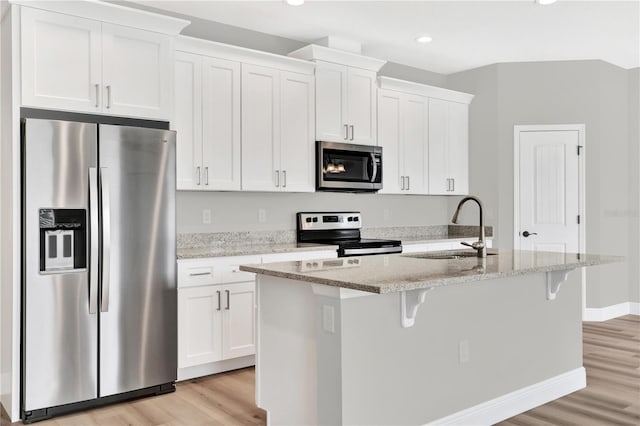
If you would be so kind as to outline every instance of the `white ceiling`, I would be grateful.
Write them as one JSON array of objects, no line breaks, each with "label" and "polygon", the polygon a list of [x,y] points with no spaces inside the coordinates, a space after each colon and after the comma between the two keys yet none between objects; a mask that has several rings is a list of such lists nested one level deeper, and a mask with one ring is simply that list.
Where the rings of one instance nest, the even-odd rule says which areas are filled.
[{"label": "white ceiling", "polygon": [[[330,35],[344,37],[362,42],[362,54],[440,73],[447,74],[500,62],[599,59],[627,68],[640,67],[640,0],[624,1],[580,1],[560,0],[553,5],[541,6],[530,0],[490,1],[339,1],[307,0],[303,6],[292,7],[279,0],[247,1],[188,1],[138,0],[137,2],[158,8],[305,42],[311,42]],[[415,37],[424,33],[431,35],[434,41],[425,45],[414,42]]]}]

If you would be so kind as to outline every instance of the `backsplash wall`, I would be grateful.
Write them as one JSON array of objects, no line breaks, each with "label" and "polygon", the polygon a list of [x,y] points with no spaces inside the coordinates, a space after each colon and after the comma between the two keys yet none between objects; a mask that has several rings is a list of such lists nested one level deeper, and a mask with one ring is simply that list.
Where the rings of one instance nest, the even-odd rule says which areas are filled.
[{"label": "backsplash wall", "polygon": [[[449,211],[447,196],[427,196],[337,193],[330,192],[304,193],[219,192],[177,191],[177,233],[202,233],[244,231],[262,231],[295,230],[295,214],[299,211],[345,211],[350,210],[363,212],[363,227],[447,225],[453,212]],[[203,213],[205,209],[211,210],[211,224],[203,224]],[[259,222],[259,209],[265,209],[266,219],[264,223]]]}]

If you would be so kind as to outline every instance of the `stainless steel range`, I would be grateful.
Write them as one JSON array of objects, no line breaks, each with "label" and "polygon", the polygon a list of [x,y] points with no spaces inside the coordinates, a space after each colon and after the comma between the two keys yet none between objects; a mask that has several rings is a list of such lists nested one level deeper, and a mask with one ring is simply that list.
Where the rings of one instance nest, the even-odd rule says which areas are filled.
[{"label": "stainless steel range", "polygon": [[298,212],[297,217],[297,237],[298,243],[313,243],[339,245],[338,257],[358,256],[379,254],[402,253],[401,241],[397,240],[373,239],[361,239],[362,218],[360,212]]}]

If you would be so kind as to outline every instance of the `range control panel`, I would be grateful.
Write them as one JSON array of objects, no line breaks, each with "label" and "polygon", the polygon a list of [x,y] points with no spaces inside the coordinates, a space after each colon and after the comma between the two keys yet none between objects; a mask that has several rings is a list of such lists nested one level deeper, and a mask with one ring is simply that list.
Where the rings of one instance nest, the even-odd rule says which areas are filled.
[{"label": "range control panel", "polygon": [[360,212],[319,212],[315,213],[299,213],[298,217],[299,223],[299,229],[304,230],[325,230],[348,229],[360,229],[362,226],[361,216]]}]

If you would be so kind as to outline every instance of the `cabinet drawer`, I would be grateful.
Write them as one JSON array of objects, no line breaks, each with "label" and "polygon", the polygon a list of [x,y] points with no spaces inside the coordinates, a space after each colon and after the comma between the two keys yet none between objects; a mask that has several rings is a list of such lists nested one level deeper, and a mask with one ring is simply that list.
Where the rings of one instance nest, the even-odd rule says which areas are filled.
[{"label": "cabinet drawer", "polygon": [[261,264],[261,256],[234,256],[232,257],[227,257],[216,259],[214,261],[214,267],[221,278],[221,283],[230,283],[251,281],[255,281],[255,274],[248,272],[240,271],[239,266],[243,264]]},{"label": "cabinet drawer", "polygon": [[239,270],[239,265],[244,264],[261,264],[261,256],[232,256],[215,258],[178,260],[178,287],[180,288],[207,285],[229,283],[253,281],[255,277],[254,273],[245,272]]},{"label": "cabinet drawer", "polygon": [[198,286],[209,285],[221,282],[219,272],[214,270],[214,264],[209,260],[188,260],[184,261],[178,261],[178,288]]}]

